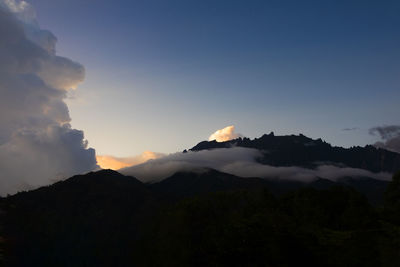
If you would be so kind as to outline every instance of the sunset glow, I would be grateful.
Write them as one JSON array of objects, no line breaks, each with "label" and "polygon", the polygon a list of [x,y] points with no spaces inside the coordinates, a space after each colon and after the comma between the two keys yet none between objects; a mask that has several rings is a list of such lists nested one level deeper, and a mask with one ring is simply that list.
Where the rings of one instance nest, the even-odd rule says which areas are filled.
[{"label": "sunset glow", "polygon": [[98,165],[103,169],[109,169],[116,170],[131,166],[137,165],[148,161],[149,160],[159,158],[165,155],[163,155],[163,154],[150,151],[144,151],[141,155],[137,156],[129,157],[116,157],[108,155],[97,155],[96,158]]}]

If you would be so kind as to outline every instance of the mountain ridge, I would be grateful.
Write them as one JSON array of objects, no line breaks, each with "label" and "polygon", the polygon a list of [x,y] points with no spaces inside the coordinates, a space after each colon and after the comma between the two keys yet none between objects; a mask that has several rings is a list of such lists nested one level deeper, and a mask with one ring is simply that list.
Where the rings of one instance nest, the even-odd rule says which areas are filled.
[{"label": "mountain ridge", "polygon": [[[270,181],[259,178],[243,178],[210,169],[200,172],[178,172],[160,182],[152,184],[143,183],[135,178],[110,170],[103,170],[75,176],[48,186],[0,199],[0,208],[3,212],[0,236],[4,237],[4,252],[6,264],[10,266],[115,266],[147,265],[149,261],[155,266],[162,264],[161,259],[151,258],[153,254],[167,258],[167,262],[183,263],[181,258],[168,258],[164,250],[174,252],[176,245],[178,255],[185,248],[185,244],[199,239],[212,244],[213,234],[206,231],[211,230],[223,244],[218,254],[221,260],[225,259],[225,249],[230,249],[230,239],[234,238],[236,246],[245,248],[249,246],[256,248],[263,243],[265,247],[274,246],[288,253],[295,252],[298,246],[291,243],[293,238],[305,246],[310,240],[322,246],[328,237],[332,251],[336,250],[336,237],[324,232],[320,244],[312,237],[306,227],[330,227],[335,230],[338,222],[344,236],[349,229],[359,233],[357,223],[367,224],[364,236],[378,223],[365,196],[348,187],[344,183],[352,183],[373,191],[378,187],[369,180],[345,178],[342,183],[319,179],[309,184],[296,181]],[[201,243],[192,248],[186,248],[195,253],[210,255],[214,249],[203,249]],[[313,252],[302,260],[319,260],[319,253],[312,244],[306,251]],[[254,240],[254,244],[241,244],[242,236],[236,236],[237,231],[245,237]],[[305,221],[306,228],[298,228],[291,220]],[[245,252],[261,261],[261,254]],[[382,188],[387,186],[387,182],[375,180]],[[358,244],[364,242],[356,237],[350,239]],[[277,262],[287,258],[286,254],[279,256]],[[225,212],[241,221],[224,216]],[[270,240],[271,234],[276,236],[276,241]],[[223,231],[228,223],[231,230]],[[345,254],[346,259],[351,256],[350,252]],[[215,232],[213,226],[222,229]],[[291,229],[288,237],[286,228]],[[287,226],[277,228],[282,223]],[[233,247],[233,255],[238,255]],[[334,259],[336,253],[330,252]],[[211,258],[205,262],[214,262]],[[344,242],[340,247],[347,247]]]},{"label": "mountain ridge", "polygon": [[57,200],[61,200],[66,193],[70,197],[74,197],[78,195],[84,195],[88,198],[102,197],[106,195],[119,194],[123,193],[129,195],[133,193],[152,198],[171,198],[175,200],[206,193],[222,191],[251,190],[263,188],[268,188],[270,192],[276,195],[280,195],[299,188],[308,187],[318,189],[326,189],[333,186],[345,186],[352,187],[367,197],[373,205],[381,203],[383,194],[386,187],[389,182],[366,177],[344,177],[334,181],[318,177],[312,181],[300,181],[292,180],[272,179],[257,177],[241,177],[209,168],[204,168],[203,170],[189,171],[179,171],[160,181],[153,183],[145,183],[132,176],[122,174],[117,171],[107,169],[89,173],[82,175],[76,175],[62,181],[59,181],[51,185],[45,186],[29,191],[23,191],[2,199],[5,200],[9,199],[19,202],[20,199],[32,200],[32,197],[37,197],[40,201],[45,199],[40,195],[54,196]]},{"label": "mountain ridge", "polygon": [[346,148],[331,145],[320,138],[314,139],[305,136],[301,134],[295,135],[275,136],[273,132],[269,134],[264,134],[259,138],[251,139],[244,137],[223,142],[211,141],[202,141],[193,147],[188,151],[197,151],[221,148],[239,147],[254,148],[262,151],[263,156],[257,160],[260,163],[273,166],[297,166],[309,168],[313,168],[319,165],[319,163],[327,163],[347,166],[347,167],[364,169],[375,173],[382,172],[387,172],[394,173],[400,170],[400,154],[398,153],[368,145],[364,147],[357,146]]}]

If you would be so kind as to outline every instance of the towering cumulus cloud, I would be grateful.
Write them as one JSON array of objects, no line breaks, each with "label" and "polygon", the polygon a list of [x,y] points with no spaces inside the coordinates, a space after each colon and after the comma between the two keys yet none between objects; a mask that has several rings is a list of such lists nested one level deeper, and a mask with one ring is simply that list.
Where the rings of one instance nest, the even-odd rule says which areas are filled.
[{"label": "towering cumulus cloud", "polygon": [[81,65],[66,58],[57,56],[55,52],[56,37],[50,32],[39,28],[33,8],[27,2],[14,0],[0,0],[0,171],[0,195],[11,193],[47,184],[57,179],[92,170],[97,167],[94,149],[88,149],[82,132],[71,128],[68,108],[64,102],[67,91],[76,87],[84,78],[84,69]]},{"label": "towering cumulus cloud", "polygon": [[241,137],[242,137],[242,135],[235,133],[235,126],[231,125],[219,130],[218,130],[212,134],[209,138],[209,141],[215,140],[218,142],[222,142],[227,141]]}]

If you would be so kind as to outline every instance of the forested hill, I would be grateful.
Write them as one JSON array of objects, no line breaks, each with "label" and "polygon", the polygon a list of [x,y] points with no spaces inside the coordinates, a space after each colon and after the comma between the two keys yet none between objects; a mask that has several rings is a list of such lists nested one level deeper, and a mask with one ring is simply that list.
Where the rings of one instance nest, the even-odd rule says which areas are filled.
[{"label": "forested hill", "polygon": [[0,251],[4,247],[4,265],[10,266],[323,266],[400,266],[400,174],[388,185],[382,205],[372,206],[363,194],[346,185],[321,180],[312,185],[286,184],[275,184],[256,178],[241,178],[211,170],[193,173],[188,172],[178,173],[157,184],[144,184],[133,177],[127,177],[109,169],[84,175],[79,175],[58,183],[32,191],[20,193],[0,200],[1,220],[0,236],[4,238]]}]

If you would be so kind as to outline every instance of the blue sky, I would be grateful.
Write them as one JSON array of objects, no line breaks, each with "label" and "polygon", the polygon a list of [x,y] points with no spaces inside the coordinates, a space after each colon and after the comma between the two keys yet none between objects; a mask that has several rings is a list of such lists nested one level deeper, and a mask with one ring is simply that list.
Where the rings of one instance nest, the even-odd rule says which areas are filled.
[{"label": "blue sky", "polygon": [[[28,0],[36,9],[41,26],[52,31],[58,38],[57,52],[79,62],[86,67],[86,79],[68,101],[73,127],[84,130],[88,142],[98,153],[119,156],[135,155],[147,150],[162,152],[173,152],[188,148],[205,139],[215,130],[234,124],[239,133],[253,138],[272,131],[278,134],[304,134],[316,138],[320,137],[335,145],[350,146],[376,142],[376,137],[368,135],[368,128],[381,125],[399,124],[400,75],[400,1],[196,1],[192,0],[172,1]],[[350,132],[342,128],[359,128]]]}]

